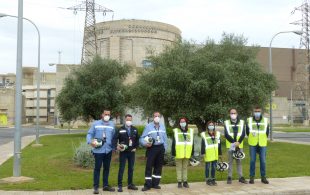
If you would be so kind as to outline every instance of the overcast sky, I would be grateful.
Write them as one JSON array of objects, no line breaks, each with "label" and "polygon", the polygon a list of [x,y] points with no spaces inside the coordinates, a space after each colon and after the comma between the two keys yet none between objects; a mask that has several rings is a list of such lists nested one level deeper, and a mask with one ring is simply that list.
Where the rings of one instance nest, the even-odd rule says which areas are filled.
[{"label": "overcast sky", "polygon": [[[268,47],[272,36],[279,31],[300,30],[300,26],[290,24],[291,22],[301,19],[301,13],[297,12],[292,15],[291,12],[297,7],[301,5],[302,0],[196,0],[96,0],[96,3],[106,7],[114,11],[114,20],[123,19],[142,19],[162,22],[174,25],[181,30],[183,39],[194,40],[199,43],[209,38],[219,41],[223,32],[241,34],[245,36],[248,40],[248,45],[256,44],[264,47]],[[58,51],[61,51],[61,63],[77,64],[80,62],[84,20],[85,15],[82,11],[74,15],[73,11],[59,8],[60,7],[67,8],[81,3],[81,1],[73,0],[24,0],[24,17],[33,21],[39,28],[41,35],[41,70],[48,72],[55,71],[55,67],[48,66],[49,63],[58,63]],[[7,73],[16,73],[17,22],[16,18],[5,17],[0,19],[0,74]],[[23,66],[37,66],[37,33],[34,27],[25,20],[24,29]],[[290,48],[292,47],[299,48],[300,37],[291,33],[278,35],[271,46]],[[18,11],[18,0],[0,0],[0,13],[13,15],[17,15]],[[112,20],[112,14],[108,13],[104,18],[101,13],[96,15],[97,22]]]}]

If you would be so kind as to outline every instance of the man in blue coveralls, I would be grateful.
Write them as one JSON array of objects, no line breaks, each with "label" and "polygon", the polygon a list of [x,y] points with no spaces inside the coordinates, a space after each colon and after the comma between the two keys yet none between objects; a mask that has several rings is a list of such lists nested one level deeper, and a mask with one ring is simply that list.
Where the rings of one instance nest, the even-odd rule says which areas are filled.
[{"label": "man in blue coveralls", "polygon": [[164,125],[160,123],[160,118],[161,116],[159,112],[154,112],[153,115],[154,120],[146,126],[140,139],[140,144],[147,148],[147,159],[145,173],[145,184],[141,191],[146,191],[152,188],[158,189],[162,188],[159,185],[160,182],[165,150],[167,149],[167,138],[166,129]]},{"label": "man in blue coveralls", "polygon": [[101,167],[103,164],[103,191],[110,191],[112,192],[116,190],[113,187],[109,186],[108,181],[112,151],[112,142],[115,131],[114,122],[110,121],[111,115],[111,111],[106,109],[105,109],[101,116],[102,119],[94,121],[87,134],[87,143],[93,147],[92,152],[94,156],[95,160],[95,165],[93,179],[94,194],[99,194],[99,189],[98,191],[99,186],[100,172]]}]

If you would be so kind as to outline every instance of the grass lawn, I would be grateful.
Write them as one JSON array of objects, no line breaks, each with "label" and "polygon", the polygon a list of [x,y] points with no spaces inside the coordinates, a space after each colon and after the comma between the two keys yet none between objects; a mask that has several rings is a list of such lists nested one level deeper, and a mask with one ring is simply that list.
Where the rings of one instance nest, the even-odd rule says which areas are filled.
[{"label": "grass lawn", "polygon": [[[85,141],[85,134],[71,134],[69,135],[61,135],[45,136],[40,139],[44,147],[34,147],[28,146],[22,152],[22,175],[34,178],[34,182],[18,184],[0,184],[0,189],[5,190],[53,190],[76,189],[87,189],[92,188],[92,169],[86,169],[80,168],[74,165],[72,160],[75,147],[79,147],[80,143]],[[306,145],[289,144],[285,143],[269,143],[267,151],[267,177],[279,177],[310,176],[310,168],[309,164],[310,158],[310,146]],[[144,150],[140,149],[137,153],[135,170],[134,175],[134,183],[141,186],[144,182],[144,171],[145,167]],[[204,181],[204,163],[197,167],[189,167],[188,176],[189,182],[200,181]],[[176,178],[175,167],[163,167],[162,183],[176,183]],[[113,155],[111,166],[109,182],[111,186],[116,186],[117,182],[118,162],[117,155]],[[12,176],[13,159],[11,158],[0,167],[0,178]],[[244,176],[248,179],[249,171],[248,145],[245,146],[246,157],[243,161],[243,168]],[[226,180],[227,172],[221,173],[217,173],[217,180]],[[127,171],[125,171],[123,181],[125,185],[127,181]],[[234,179],[236,179],[236,166],[234,163]],[[223,151],[223,158],[227,159],[226,151]],[[257,163],[257,174],[259,177],[259,163]]]}]

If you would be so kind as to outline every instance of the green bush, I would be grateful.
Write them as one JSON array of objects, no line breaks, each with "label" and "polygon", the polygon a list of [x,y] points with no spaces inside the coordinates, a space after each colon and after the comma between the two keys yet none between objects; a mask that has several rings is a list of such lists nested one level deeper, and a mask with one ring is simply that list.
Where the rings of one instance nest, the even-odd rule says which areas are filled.
[{"label": "green bush", "polygon": [[93,155],[91,151],[92,147],[87,144],[88,143],[82,142],[78,148],[75,148],[75,151],[73,159],[74,163],[75,164],[80,167],[87,168],[93,168],[94,166],[94,159]]}]

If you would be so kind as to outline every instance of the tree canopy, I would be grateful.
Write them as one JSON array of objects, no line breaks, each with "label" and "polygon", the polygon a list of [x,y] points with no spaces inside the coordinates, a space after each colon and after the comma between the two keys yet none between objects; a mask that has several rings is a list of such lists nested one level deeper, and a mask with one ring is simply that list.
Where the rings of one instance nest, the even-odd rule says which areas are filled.
[{"label": "tree canopy", "polygon": [[56,103],[62,117],[65,121],[69,121],[78,117],[81,116],[86,120],[100,118],[100,115],[104,109],[111,109],[114,115],[118,115],[122,113],[125,107],[124,88],[124,79],[130,71],[129,65],[123,65],[114,60],[100,58],[97,55],[93,60],[75,70],[65,79],[64,86],[61,91],[57,96]]},{"label": "tree canopy", "polygon": [[133,105],[142,108],[147,116],[155,110],[159,111],[164,115],[166,123],[168,118],[177,119],[181,116],[187,117],[191,122],[195,123],[200,131],[206,129],[206,123],[211,120],[217,121],[226,117],[229,108],[235,107],[240,114],[245,116],[250,113],[254,105],[265,106],[271,92],[276,89],[276,81],[273,75],[266,73],[256,59],[258,48],[253,46],[246,46],[246,40],[244,37],[231,34],[223,34],[222,39],[219,43],[209,40],[203,44],[199,45],[187,42],[179,42],[171,46],[166,48],[164,52],[156,56],[149,56],[153,66],[142,71],[137,81],[132,87],[132,97]]}]

